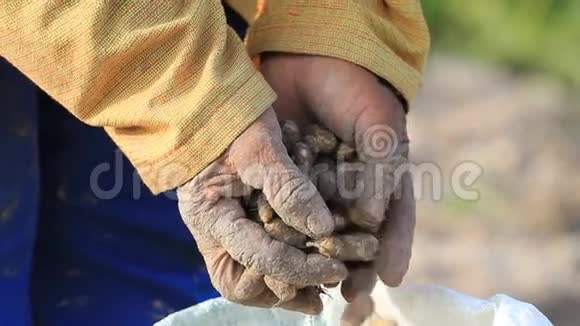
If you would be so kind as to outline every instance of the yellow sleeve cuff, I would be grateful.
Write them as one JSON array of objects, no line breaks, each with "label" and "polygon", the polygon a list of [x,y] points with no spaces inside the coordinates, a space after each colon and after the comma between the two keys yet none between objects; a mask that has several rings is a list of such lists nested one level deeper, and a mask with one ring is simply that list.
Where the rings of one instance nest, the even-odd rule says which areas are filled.
[{"label": "yellow sleeve cuff", "polygon": [[288,0],[286,1],[268,1],[253,23],[247,35],[247,47],[251,56],[270,51],[323,55],[342,59],[362,66],[390,83],[409,101],[415,97],[422,80],[422,71],[430,43],[428,30],[424,20],[419,0],[373,1],[347,0]]},{"label": "yellow sleeve cuff", "polygon": [[[200,130],[182,144],[161,156],[152,160],[139,142],[134,149],[126,142],[121,146],[123,150],[131,160],[145,183],[154,194],[180,186],[194,177],[224,152],[235,139],[264,112],[269,108],[276,99],[276,95],[258,71],[248,69],[245,73],[240,73],[241,87],[217,108],[200,119],[189,119],[185,125],[178,126],[178,130]],[[116,136],[108,130],[114,140]],[[202,128],[194,124],[204,124]],[[204,118],[210,120],[204,122]]]}]

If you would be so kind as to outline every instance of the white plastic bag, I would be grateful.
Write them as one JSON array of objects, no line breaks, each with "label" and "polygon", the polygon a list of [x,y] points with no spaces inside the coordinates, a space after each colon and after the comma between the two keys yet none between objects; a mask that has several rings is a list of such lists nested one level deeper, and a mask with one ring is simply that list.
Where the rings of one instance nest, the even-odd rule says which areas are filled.
[{"label": "white plastic bag", "polygon": [[445,325],[488,326],[548,326],[553,325],[540,311],[530,304],[516,300],[508,296],[499,294],[487,300],[477,299],[445,288],[433,286],[408,286],[395,289],[389,289],[383,286],[376,286],[373,292],[373,298],[377,304],[377,314],[384,318],[396,320],[400,326]]},{"label": "white plastic bag", "polygon": [[[372,294],[377,315],[385,319],[397,321],[399,326],[543,326],[552,326],[549,320],[532,305],[516,300],[505,295],[497,295],[487,300],[476,299],[445,288],[433,286],[408,286],[392,289],[378,283]],[[338,326],[345,303],[337,290],[333,289],[324,299],[324,312],[319,316],[309,316],[280,309],[265,309],[242,306],[220,298],[211,300],[173,314],[159,322],[154,326],[189,326],[198,325],[209,326],[226,325],[239,326],[262,325],[299,326]]]}]

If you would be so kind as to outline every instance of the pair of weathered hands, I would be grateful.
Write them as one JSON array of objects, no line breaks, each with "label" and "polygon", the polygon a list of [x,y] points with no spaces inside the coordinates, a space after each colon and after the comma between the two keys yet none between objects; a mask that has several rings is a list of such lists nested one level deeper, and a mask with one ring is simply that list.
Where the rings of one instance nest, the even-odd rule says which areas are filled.
[{"label": "pair of weathered hands", "polygon": [[[317,120],[344,140],[360,148],[368,145],[363,136],[369,129],[378,126],[387,126],[393,130],[401,148],[407,148],[406,122],[404,109],[398,98],[374,74],[352,63],[328,57],[285,54],[268,54],[262,58],[261,71],[278,95],[278,101],[238,137],[227,152],[192,180],[178,189],[180,213],[192,233],[205,260],[213,284],[223,296],[233,301],[248,305],[270,307],[277,303],[277,298],[264,281],[264,275],[287,284],[306,286],[343,282],[341,290],[347,301],[369,294],[378,277],[389,286],[399,285],[408,267],[415,223],[415,207],[411,182],[407,174],[402,177],[400,194],[386,208],[389,195],[377,193],[362,196],[356,203],[357,207],[374,217],[385,221],[381,233],[381,247],[379,255],[373,264],[346,266],[342,262],[316,254],[307,254],[300,250],[271,239],[259,225],[246,218],[238,199],[250,189],[261,189],[276,212],[289,225],[314,238],[330,234],[335,226],[331,213],[307,176],[303,175],[290,158],[282,142],[280,127],[277,118],[306,123]],[[319,313],[323,308],[317,292],[300,291],[294,299],[282,305],[283,308],[314,314]],[[373,173],[382,160],[375,158],[367,162],[369,173],[362,173],[362,178],[377,178]]]}]

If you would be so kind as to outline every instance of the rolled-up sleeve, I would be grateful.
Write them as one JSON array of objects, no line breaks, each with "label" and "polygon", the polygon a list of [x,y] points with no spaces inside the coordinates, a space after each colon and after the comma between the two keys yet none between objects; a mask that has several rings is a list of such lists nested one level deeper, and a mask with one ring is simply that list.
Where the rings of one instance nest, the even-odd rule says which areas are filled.
[{"label": "rolled-up sleeve", "polygon": [[[312,54],[331,56],[349,61],[364,67],[391,84],[409,101],[414,98],[422,81],[422,72],[430,44],[429,32],[426,25],[419,0],[261,0],[254,3],[255,15],[245,14],[252,22],[247,38],[247,44],[250,55],[255,56],[263,52],[272,51]],[[233,1],[243,13],[247,7],[242,4],[243,0]]]},{"label": "rolled-up sleeve", "polygon": [[89,125],[103,127],[134,165],[150,189],[156,193],[175,187],[189,180],[220,155],[239,134],[268,108],[275,99],[275,94],[252,64],[243,43],[227,25],[222,4],[219,0],[103,1],[10,0],[0,2],[0,54],[81,120]]}]

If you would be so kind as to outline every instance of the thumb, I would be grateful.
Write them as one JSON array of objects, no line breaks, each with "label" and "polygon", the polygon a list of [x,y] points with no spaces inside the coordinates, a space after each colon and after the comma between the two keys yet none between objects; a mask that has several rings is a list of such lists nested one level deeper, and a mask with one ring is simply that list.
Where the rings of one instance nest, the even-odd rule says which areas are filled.
[{"label": "thumb", "polygon": [[313,184],[294,164],[286,153],[272,152],[274,163],[267,165],[258,164],[241,172],[240,176],[243,182],[261,190],[274,210],[286,224],[313,238],[318,238],[331,234],[334,228],[334,220],[324,201]]},{"label": "thumb", "polygon": [[412,253],[413,235],[416,222],[415,203],[412,179],[410,173],[405,173],[402,177],[401,184],[402,188],[400,196],[395,196],[388,212],[387,222],[383,229],[381,248],[378,256],[375,262],[379,276],[384,283],[392,287],[397,286],[401,283],[408,269]]},{"label": "thumb", "polygon": [[406,121],[405,112],[400,101],[385,87],[379,95],[379,101],[363,110],[354,126],[355,143],[359,158],[366,164],[362,179],[364,190],[356,203],[358,209],[364,211],[369,218],[378,226],[383,222],[389,199],[398,186],[400,172],[407,167],[407,161],[409,149],[409,141],[406,129]]},{"label": "thumb", "polygon": [[322,197],[307,176],[300,171],[290,158],[285,147],[282,142],[282,137],[279,125],[275,115],[272,110],[268,110],[247,130],[235,142],[230,153],[230,157],[243,183],[247,184],[256,189],[261,189],[274,210],[286,224],[313,238],[318,238],[331,234],[334,228],[334,220]]}]

